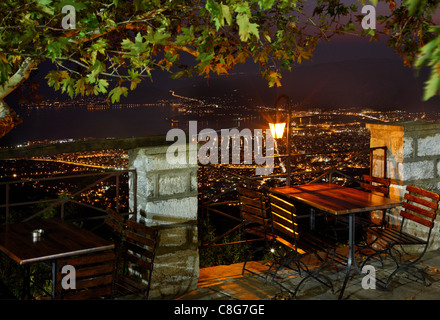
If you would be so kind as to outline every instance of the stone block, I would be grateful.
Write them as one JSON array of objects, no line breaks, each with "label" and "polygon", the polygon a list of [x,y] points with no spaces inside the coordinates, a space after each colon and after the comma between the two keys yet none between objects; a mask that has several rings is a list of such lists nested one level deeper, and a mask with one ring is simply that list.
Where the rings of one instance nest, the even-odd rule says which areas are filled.
[{"label": "stone block", "polygon": [[402,163],[399,164],[399,170],[402,174],[403,181],[415,180],[426,179],[430,179],[434,178],[434,161],[430,160],[424,160],[426,161],[421,161]]},{"label": "stone block", "polygon": [[421,138],[417,140],[417,154],[419,157],[426,156],[433,156],[440,155],[440,133],[435,135],[424,137],[426,138]]},{"label": "stone block", "polygon": [[403,159],[406,159],[414,157],[415,152],[414,145],[414,139],[411,137],[403,137]]},{"label": "stone block", "polygon": [[170,195],[182,193],[189,191],[187,187],[190,182],[188,181],[189,177],[187,174],[160,174],[158,180],[158,195],[161,196],[166,195]]}]

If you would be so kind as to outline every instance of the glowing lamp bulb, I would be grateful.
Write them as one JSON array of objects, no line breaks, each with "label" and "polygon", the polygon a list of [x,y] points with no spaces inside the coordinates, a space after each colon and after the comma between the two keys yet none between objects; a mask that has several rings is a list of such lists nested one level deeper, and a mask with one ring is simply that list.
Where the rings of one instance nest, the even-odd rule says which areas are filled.
[{"label": "glowing lamp bulb", "polygon": [[286,124],[287,123],[269,123],[269,125],[272,135],[275,139],[279,139],[283,137],[284,131]]}]

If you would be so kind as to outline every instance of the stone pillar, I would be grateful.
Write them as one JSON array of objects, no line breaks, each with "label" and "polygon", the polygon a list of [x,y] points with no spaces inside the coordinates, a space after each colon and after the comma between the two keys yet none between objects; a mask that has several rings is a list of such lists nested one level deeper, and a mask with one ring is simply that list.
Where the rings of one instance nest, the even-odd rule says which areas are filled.
[{"label": "stone pillar", "polygon": [[[367,124],[366,127],[371,131],[370,144],[370,148],[386,146],[387,150],[386,177],[391,179],[390,194],[390,198],[402,201],[406,185],[411,185],[438,193],[440,192],[440,123],[417,121],[410,121],[408,122],[380,123],[376,124]],[[374,176],[383,177],[384,160],[383,151],[376,151],[372,160],[372,171]],[[431,239],[430,249],[436,249],[440,247],[439,227],[440,225],[440,217],[439,214],[436,220]],[[426,234],[426,228],[417,226],[409,220],[407,227],[411,229],[422,237]],[[400,223],[400,207],[391,211],[392,216],[391,223],[396,225]]]},{"label": "stone pillar", "polygon": [[[137,170],[137,181],[130,180],[130,208],[136,205],[137,215],[137,220],[147,225],[156,226],[159,230],[159,241],[155,260],[150,293],[150,299],[171,299],[197,288],[199,273],[198,239],[197,232],[197,209],[198,205],[197,188],[197,164],[188,164],[190,161],[183,161],[184,164],[170,164],[166,158],[167,146],[154,146],[129,150],[129,168]],[[182,154],[187,160],[191,151],[187,147],[187,154]],[[135,202],[133,189],[136,185],[137,192]]]}]

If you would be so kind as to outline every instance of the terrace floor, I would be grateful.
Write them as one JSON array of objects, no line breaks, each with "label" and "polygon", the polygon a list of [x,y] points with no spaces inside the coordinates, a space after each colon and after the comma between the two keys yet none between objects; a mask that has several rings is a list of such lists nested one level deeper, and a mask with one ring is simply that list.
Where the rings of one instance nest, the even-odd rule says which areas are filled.
[{"label": "terrace floor", "polygon": [[[290,297],[288,293],[277,285],[269,281],[265,283],[263,279],[250,273],[242,274],[242,263],[218,266],[200,269],[198,289],[177,298],[179,300],[282,300]],[[353,272],[345,290],[343,299],[356,300],[440,300],[440,250],[428,251],[419,265],[424,269],[427,283],[426,288],[421,281],[414,281],[405,273],[399,273],[393,279],[387,292],[379,289],[362,289],[362,282],[363,276]],[[326,270],[326,274],[331,277],[335,288],[334,293],[325,286],[313,280],[309,280],[304,283],[297,295],[296,300],[337,300],[345,275],[345,266],[339,265]],[[387,258],[383,269],[379,264],[375,264],[377,278],[382,279],[394,271],[392,259]],[[248,268],[256,272],[264,273],[267,267],[259,262],[252,261],[248,263]],[[298,282],[300,278],[290,277],[284,285],[289,286]]]}]

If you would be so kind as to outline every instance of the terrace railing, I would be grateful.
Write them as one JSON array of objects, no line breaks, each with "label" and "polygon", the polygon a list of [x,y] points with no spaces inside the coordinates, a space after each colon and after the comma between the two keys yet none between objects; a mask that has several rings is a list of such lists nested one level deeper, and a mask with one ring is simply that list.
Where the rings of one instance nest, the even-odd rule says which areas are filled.
[{"label": "terrace railing", "polygon": [[[133,208],[136,208],[137,177],[136,170],[113,170],[111,171],[106,171],[82,174],[21,180],[13,181],[0,182],[0,192],[4,187],[4,202],[0,204],[0,208],[5,210],[5,218],[4,223],[9,223],[11,216],[11,209],[18,207],[31,206],[33,212],[21,221],[26,221],[34,218],[43,216],[49,212],[58,211],[61,219],[65,219],[66,212],[65,211],[66,204],[71,203],[94,210],[103,215],[92,215],[84,217],[76,217],[68,220],[79,220],[83,221],[103,218],[106,210],[102,205],[98,206],[80,199],[86,192],[91,191],[98,186],[107,183],[106,188],[108,189],[113,188],[114,197],[109,198],[106,204],[109,204],[118,211],[123,208],[125,214],[136,214],[135,210],[130,210],[128,203],[128,183],[129,175],[131,175],[133,198]],[[18,186],[37,184],[42,187],[45,185],[51,185],[62,182],[66,184],[70,181],[73,190],[69,190],[55,198],[13,202],[11,193],[22,192]],[[126,184],[127,188],[126,203],[121,209],[121,180],[127,179]],[[86,183],[81,186],[81,182]]]}]

